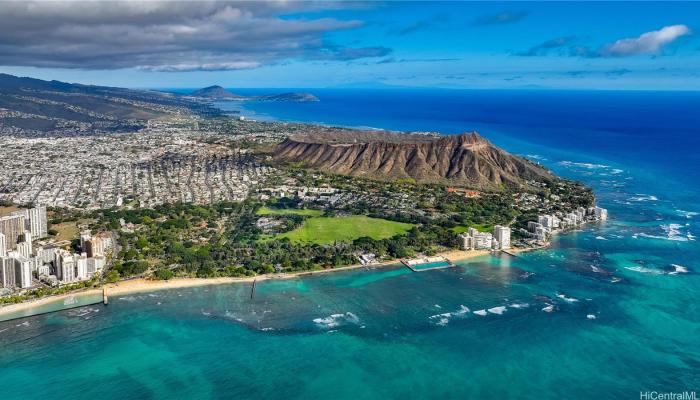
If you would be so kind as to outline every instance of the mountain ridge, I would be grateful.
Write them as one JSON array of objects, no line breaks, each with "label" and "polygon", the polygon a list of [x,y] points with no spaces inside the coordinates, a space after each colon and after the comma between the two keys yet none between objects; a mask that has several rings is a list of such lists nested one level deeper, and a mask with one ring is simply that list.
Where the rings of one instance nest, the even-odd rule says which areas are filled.
[{"label": "mountain ridge", "polygon": [[419,183],[439,183],[460,185],[483,189],[497,189],[503,186],[525,186],[529,180],[548,181],[555,177],[549,170],[497,147],[476,132],[469,132],[456,135],[439,136],[435,135],[343,130],[336,130],[319,133],[310,133],[290,136],[277,146],[274,158],[281,162],[302,162],[305,167],[336,173],[380,180],[413,179]]}]

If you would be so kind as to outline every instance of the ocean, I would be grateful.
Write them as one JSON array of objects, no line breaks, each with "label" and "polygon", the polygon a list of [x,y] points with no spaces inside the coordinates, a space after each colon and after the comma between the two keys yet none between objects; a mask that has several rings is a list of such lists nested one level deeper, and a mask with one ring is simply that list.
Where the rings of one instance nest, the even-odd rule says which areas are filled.
[{"label": "ocean", "polygon": [[[609,209],[610,219],[555,238],[550,249],[515,256],[487,256],[460,262],[457,268],[416,273],[400,266],[369,270],[355,270],[288,280],[259,282],[253,301],[248,283],[179,289],[110,298],[110,306],[89,306],[0,324],[0,384],[3,399],[258,398],[285,399],[331,398],[338,399],[512,398],[545,399],[639,398],[640,392],[700,391],[700,248],[695,236],[700,229],[700,156],[700,94],[676,92],[456,91],[444,90],[315,90],[319,103],[225,103],[221,106],[255,119],[310,122],[377,129],[434,131],[447,134],[476,130],[498,146],[540,162],[561,175],[593,186],[600,205]],[[237,91],[244,94],[279,93],[282,89]]]}]

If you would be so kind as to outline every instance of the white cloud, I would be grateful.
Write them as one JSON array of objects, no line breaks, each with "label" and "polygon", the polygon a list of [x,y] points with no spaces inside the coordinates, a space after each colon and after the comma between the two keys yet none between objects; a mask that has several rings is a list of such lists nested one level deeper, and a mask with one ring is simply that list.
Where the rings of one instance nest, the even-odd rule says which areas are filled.
[{"label": "white cloud", "polygon": [[666,45],[685,35],[690,34],[690,29],[685,25],[673,25],[664,27],[662,29],[645,33],[636,38],[630,38],[622,39],[603,47],[601,54],[604,56],[627,56],[645,54],[657,54]]}]

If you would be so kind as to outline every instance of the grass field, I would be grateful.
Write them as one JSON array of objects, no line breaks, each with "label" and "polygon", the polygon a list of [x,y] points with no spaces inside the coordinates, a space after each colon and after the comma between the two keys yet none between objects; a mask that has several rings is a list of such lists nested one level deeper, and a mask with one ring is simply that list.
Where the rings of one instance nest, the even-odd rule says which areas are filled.
[{"label": "grass field", "polygon": [[80,231],[78,227],[76,222],[63,222],[55,225],[51,225],[50,229],[55,229],[58,233],[56,238],[62,240],[70,240],[74,238],[79,236]]},{"label": "grass field", "polygon": [[[478,231],[483,232],[492,232],[493,230],[493,225],[487,224],[475,224],[470,226],[473,227],[477,229]],[[457,226],[453,228],[450,229],[455,233],[460,234],[466,232],[469,228],[469,226]]]},{"label": "grass field", "polygon": [[13,212],[19,210],[19,208],[15,206],[0,206],[0,216],[4,216],[9,215]]},{"label": "grass field", "polygon": [[258,215],[288,215],[292,214],[297,215],[314,217],[322,215],[323,213],[322,211],[313,209],[281,209],[265,207],[261,207],[257,212]]},{"label": "grass field", "polygon": [[403,223],[364,216],[349,216],[345,217],[313,217],[306,220],[302,226],[292,231],[278,235],[276,238],[289,238],[291,241],[308,243],[325,244],[333,243],[335,241],[344,241],[348,242],[363,236],[367,236],[377,240],[386,238],[405,233],[412,228],[412,224]]}]

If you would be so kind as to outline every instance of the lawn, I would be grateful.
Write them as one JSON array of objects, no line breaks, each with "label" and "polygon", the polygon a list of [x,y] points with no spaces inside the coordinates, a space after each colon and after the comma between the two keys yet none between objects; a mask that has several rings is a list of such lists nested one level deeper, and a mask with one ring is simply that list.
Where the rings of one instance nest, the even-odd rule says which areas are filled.
[{"label": "lawn", "polygon": [[[475,224],[470,226],[473,227],[477,229],[478,231],[483,232],[492,232],[493,230],[493,225],[487,224]],[[462,225],[454,227],[450,229],[457,234],[460,234],[466,232],[469,228],[469,226],[465,226]]]},{"label": "lawn", "polygon": [[323,214],[323,212],[319,210],[311,209],[281,209],[277,208],[261,207],[257,212],[258,215],[291,215],[289,214],[297,215],[313,217],[319,216]]},{"label": "lawn", "polygon": [[79,236],[80,231],[78,227],[76,222],[64,222],[59,224],[51,225],[50,229],[56,230],[58,233],[56,238],[60,240],[70,240],[74,238]]},{"label": "lawn", "polygon": [[405,233],[414,226],[411,224],[403,223],[376,218],[354,215],[356,216],[336,217],[313,217],[306,220],[302,226],[292,231],[278,235],[276,238],[289,238],[291,241],[298,242],[325,244],[333,243],[335,241],[343,241],[348,242],[363,236],[367,236],[377,240],[386,238]]},{"label": "lawn", "polygon": [[10,215],[12,212],[20,210],[18,207],[14,206],[0,206],[0,216],[3,216]]}]

